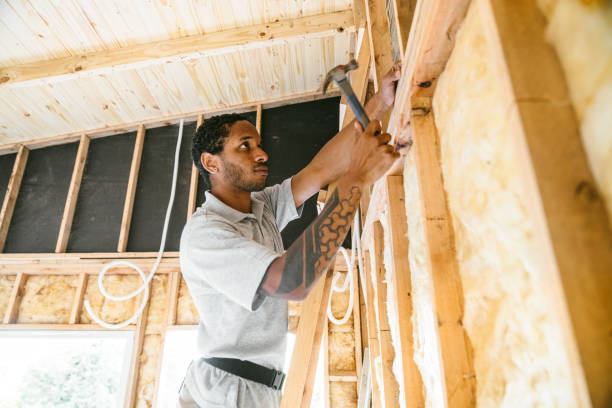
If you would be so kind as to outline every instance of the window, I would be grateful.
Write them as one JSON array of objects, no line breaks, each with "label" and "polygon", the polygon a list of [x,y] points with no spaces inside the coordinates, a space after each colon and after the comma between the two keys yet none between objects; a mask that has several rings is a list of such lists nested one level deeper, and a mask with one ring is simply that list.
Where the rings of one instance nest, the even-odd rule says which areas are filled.
[{"label": "window", "polygon": [[52,331],[48,330],[30,331],[2,330],[0,336],[0,408],[42,408],[53,407],[72,408],[90,406],[94,400],[97,406],[114,407],[122,407],[126,389],[133,338],[132,331]]}]

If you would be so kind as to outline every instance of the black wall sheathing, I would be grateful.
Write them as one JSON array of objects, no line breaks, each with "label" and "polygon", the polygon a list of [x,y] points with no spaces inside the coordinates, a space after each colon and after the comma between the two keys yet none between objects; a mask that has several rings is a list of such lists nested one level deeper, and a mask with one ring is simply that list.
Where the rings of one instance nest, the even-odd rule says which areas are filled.
[{"label": "black wall sheathing", "polygon": [[[68,252],[116,252],[135,139],[135,132],[95,139],[90,144],[68,246]],[[54,252],[78,146],[78,142],[31,151],[6,243],[5,252]],[[270,173],[267,185],[279,183],[304,168],[325,143],[337,133],[339,98],[327,99],[263,110],[262,119],[263,148],[268,153]],[[146,130],[127,248],[130,252],[158,251],[171,187],[174,156],[179,125],[168,126]],[[175,199],[169,227],[165,251],[179,250],[180,235],[186,221],[192,163],[191,154],[191,140],[195,130],[195,121],[184,126]],[[302,218],[289,224],[282,233],[286,249],[316,216],[316,194],[306,202]],[[4,196],[16,154],[0,156],[0,193]],[[200,175],[196,204],[202,204],[206,187]],[[257,116],[254,111],[243,114],[254,124]]]},{"label": "black wall sheathing", "polygon": [[123,210],[136,136],[136,132],[94,139],[90,142],[74,216],[67,252],[116,252],[119,238]]},{"label": "black wall sheathing", "polygon": [[[159,249],[164,221],[171,190],[175,151],[179,128],[179,124],[147,130],[146,132],[130,230],[127,249],[131,252],[155,251]],[[195,122],[184,125],[181,147],[177,183],[173,209],[168,229],[167,237],[165,251],[178,251],[181,232],[186,220],[192,160],[191,159],[191,138],[195,130]]]},{"label": "black wall sheathing", "polygon": [[12,172],[16,157],[16,154],[9,154],[0,156],[0,207],[4,200]]},{"label": "black wall sheathing", "polygon": [[4,252],[9,253],[51,253],[55,251],[60,226],[78,147],[78,142],[29,151],[27,163],[5,245]]}]

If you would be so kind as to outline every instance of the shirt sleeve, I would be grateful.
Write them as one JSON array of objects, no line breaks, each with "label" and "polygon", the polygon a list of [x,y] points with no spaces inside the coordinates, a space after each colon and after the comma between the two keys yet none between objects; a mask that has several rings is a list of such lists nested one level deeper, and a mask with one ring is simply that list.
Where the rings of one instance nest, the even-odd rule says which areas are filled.
[{"label": "shirt sleeve", "polygon": [[183,240],[181,250],[181,268],[186,279],[190,284],[190,290],[196,294],[209,286],[216,290],[250,311],[256,310],[263,301],[265,297],[257,292],[269,266],[279,255],[264,246],[243,237],[231,225],[220,222],[208,222],[203,225],[192,228],[188,235],[187,239]]},{"label": "shirt sleeve", "polygon": [[264,200],[269,206],[275,214],[276,224],[281,232],[289,222],[301,217],[304,205],[303,203],[299,208],[296,208],[291,185],[292,177],[291,178],[286,179],[280,184],[268,187],[260,192],[256,193],[257,198]]}]

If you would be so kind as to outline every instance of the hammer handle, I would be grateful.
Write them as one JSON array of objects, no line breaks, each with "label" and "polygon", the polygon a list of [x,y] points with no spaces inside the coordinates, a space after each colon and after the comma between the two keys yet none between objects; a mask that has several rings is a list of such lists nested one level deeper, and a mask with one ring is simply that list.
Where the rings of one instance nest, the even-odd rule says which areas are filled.
[{"label": "hammer handle", "polygon": [[364,131],[370,122],[370,121],[362,105],[357,98],[351,86],[346,79],[344,79],[337,83],[341,91],[344,95],[357,120],[358,120]]}]

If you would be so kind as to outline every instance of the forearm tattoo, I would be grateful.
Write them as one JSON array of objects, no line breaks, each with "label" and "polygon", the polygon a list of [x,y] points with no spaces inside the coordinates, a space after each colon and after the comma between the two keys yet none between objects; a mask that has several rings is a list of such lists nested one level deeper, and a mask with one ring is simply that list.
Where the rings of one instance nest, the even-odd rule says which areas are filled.
[{"label": "forearm tattoo", "polygon": [[280,284],[275,294],[281,295],[288,294],[298,289],[308,289],[326,270],[330,262],[340,247],[346,236],[358,206],[361,193],[360,187],[352,186],[349,193],[340,198],[336,189],[320,214],[287,250],[285,263]]}]

